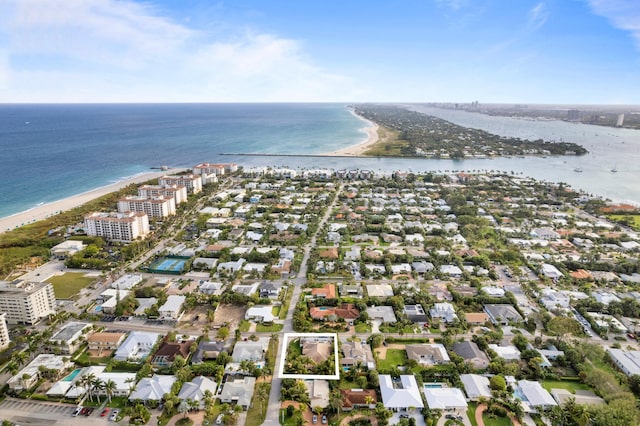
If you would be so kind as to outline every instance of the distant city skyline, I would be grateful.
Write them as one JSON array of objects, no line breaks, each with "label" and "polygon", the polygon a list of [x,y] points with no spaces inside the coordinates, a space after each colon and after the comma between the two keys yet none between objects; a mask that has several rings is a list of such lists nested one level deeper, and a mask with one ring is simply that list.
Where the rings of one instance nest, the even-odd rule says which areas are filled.
[{"label": "distant city skyline", "polygon": [[333,1],[255,0],[212,3],[206,0],[59,0],[4,0],[0,5],[0,102],[302,102],[450,102],[580,104],[640,104],[640,2],[632,0],[479,0]]}]

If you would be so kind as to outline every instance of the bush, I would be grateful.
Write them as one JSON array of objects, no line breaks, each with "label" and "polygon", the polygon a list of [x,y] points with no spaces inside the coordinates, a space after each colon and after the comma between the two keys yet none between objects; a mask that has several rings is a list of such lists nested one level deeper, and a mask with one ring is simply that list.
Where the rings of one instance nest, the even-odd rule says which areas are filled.
[{"label": "bush", "polygon": [[502,407],[496,405],[492,405],[494,406],[489,407],[487,411],[489,413],[495,415],[499,417],[507,417],[508,413],[506,409]]}]

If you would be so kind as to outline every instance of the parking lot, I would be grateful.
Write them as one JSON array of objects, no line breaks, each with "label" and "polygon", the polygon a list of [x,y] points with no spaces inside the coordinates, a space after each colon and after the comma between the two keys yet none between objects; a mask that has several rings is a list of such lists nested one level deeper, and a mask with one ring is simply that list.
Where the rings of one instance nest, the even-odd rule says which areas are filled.
[{"label": "parking lot", "polygon": [[63,425],[85,425],[89,423],[96,425],[106,425],[111,424],[106,417],[100,417],[98,409],[88,418],[84,416],[73,417],[72,414],[76,407],[75,405],[8,398],[0,404],[0,419],[4,420],[8,420],[16,424],[35,426],[56,424]]}]

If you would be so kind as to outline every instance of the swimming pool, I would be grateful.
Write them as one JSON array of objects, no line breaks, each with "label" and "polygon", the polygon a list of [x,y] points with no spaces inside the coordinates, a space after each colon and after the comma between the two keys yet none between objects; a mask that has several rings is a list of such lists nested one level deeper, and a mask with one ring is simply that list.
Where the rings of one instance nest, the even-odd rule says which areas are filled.
[{"label": "swimming pool", "polygon": [[430,388],[442,388],[447,387],[442,383],[424,383],[423,386],[425,389]]},{"label": "swimming pool", "polygon": [[79,374],[82,369],[75,369],[75,370],[61,380],[62,381],[69,382],[73,381],[75,377]]}]

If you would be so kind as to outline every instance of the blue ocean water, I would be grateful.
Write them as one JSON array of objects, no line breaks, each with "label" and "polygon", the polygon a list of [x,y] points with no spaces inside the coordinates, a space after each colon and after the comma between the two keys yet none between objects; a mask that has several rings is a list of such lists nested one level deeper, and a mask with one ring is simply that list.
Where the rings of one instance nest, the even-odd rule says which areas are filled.
[{"label": "blue ocean water", "polygon": [[[579,157],[572,156],[447,160],[375,158],[220,156],[221,153],[315,154],[333,151],[364,141],[362,129],[368,125],[353,115],[344,104],[93,104],[89,105],[0,105],[0,218],[114,182],[159,166],[189,167],[199,162],[236,162],[244,166],[265,165],[300,167],[361,168],[384,172],[403,170],[418,172],[466,170],[470,171],[491,170],[522,174],[544,180],[568,183],[576,188],[619,201],[640,202],[640,130],[610,128],[557,121],[532,121],[416,106],[414,108],[464,126],[483,129],[504,136],[517,136],[531,139],[562,140],[580,143],[590,151],[588,155]],[[577,168],[584,169],[583,173],[573,172]]]},{"label": "blue ocean water", "polygon": [[366,137],[361,130],[366,124],[354,115],[342,104],[72,104],[54,105],[0,105],[0,179],[3,184],[0,190],[0,217],[4,217],[36,206],[100,187],[159,166],[188,167],[202,161],[217,162],[238,160],[230,157],[220,157],[219,153],[318,153],[332,151],[357,143]]}]

